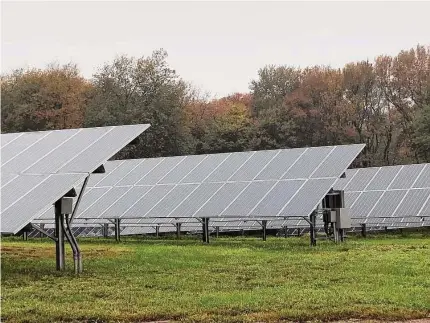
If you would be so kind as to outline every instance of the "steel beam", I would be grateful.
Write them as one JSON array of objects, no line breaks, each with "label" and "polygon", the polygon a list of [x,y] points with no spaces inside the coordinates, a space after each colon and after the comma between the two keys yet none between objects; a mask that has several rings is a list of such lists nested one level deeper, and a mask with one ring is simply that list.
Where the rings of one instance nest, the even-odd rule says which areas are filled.
[{"label": "steel beam", "polygon": [[178,222],[176,224],[176,234],[178,239],[180,238],[181,228],[181,224],[182,223]]},{"label": "steel beam", "polygon": [[316,233],[315,229],[316,225],[316,213],[315,211],[311,213],[310,218],[310,245],[312,246],[316,246]]},{"label": "steel beam", "polygon": [[262,220],[261,224],[262,226],[262,237],[263,241],[266,241],[267,239],[267,220]]},{"label": "steel beam", "polygon": [[45,230],[44,229],[44,224],[37,225],[32,223],[31,225],[35,230],[39,231],[40,235],[41,238],[43,234],[44,235],[53,240],[53,241],[57,241],[57,239],[54,232],[54,236],[50,234]]},{"label": "steel beam", "polygon": [[104,223],[103,226],[103,236],[104,238],[108,238],[109,236],[109,225],[108,223]]},{"label": "steel beam", "polygon": [[72,223],[78,211],[80,203],[85,191],[90,175],[88,175],[85,179],[83,184],[79,195],[75,204],[75,206],[72,213],[70,217],[70,223]]},{"label": "steel beam", "polygon": [[56,269],[60,271],[65,270],[65,259],[64,236],[63,226],[64,220],[64,216],[61,212],[61,199],[55,202],[55,232],[56,242],[55,240],[56,246]]},{"label": "steel beam", "polygon": [[202,239],[204,243],[209,243],[210,238],[209,235],[209,218],[202,218]]},{"label": "steel beam", "polygon": [[44,228],[45,224],[43,224],[43,223],[39,225],[39,228],[42,230],[39,230],[39,237],[42,238],[45,233],[44,230],[45,232]]},{"label": "steel beam", "polygon": [[114,219],[115,231],[115,240],[118,242],[120,242],[120,223],[121,219],[117,218]]}]

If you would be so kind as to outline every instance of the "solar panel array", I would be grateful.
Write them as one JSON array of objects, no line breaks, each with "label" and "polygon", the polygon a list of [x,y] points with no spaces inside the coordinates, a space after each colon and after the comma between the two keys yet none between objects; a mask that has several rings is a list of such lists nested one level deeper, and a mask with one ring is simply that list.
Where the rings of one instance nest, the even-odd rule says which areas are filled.
[{"label": "solar panel array", "polygon": [[[373,227],[387,227],[394,228],[426,226],[430,225],[430,164],[417,164],[411,165],[356,169],[350,169],[346,171],[346,178],[338,179],[333,188],[345,190],[345,206],[351,208],[351,215],[355,226],[365,223]],[[218,227],[228,229],[236,228],[250,230],[261,229],[261,222],[250,219],[215,218],[210,221],[211,228]],[[175,231],[175,227],[171,225],[166,225],[167,221],[163,219],[141,219],[140,223],[142,227],[130,227],[124,229],[123,234],[141,234],[154,232],[155,225],[163,225],[165,231]],[[303,228],[308,226],[308,222],[302,219],[293,219],[273,219],[267,222],[267,228],[300,227]],[[182,231],[190,231],[202,229],[200,222],[189,219],[169,219],[172,224],[177,221],[182,223]]]},{"label": "solar panel array", "polygon": [[[131,141],[147,129],[150,125],[130,125],[130,126],[86,128],[48,131],[1,134],[1,141],[1,196],[1,233],[16,233],[32,220],[51,207],[54,202],[60,198],[92,172],[105,162]],[[53,212],[49,217],[53,219]]]},{"label": "solar panel array", "polygon": [[82,202],[77,219],[88,219],[89,223],[101,223],[105,219],[122,218],[122,224],[144,222],[146,218],[160,218],[243,217],[250,218],[308,216],[331,188],[337,179],[346,169],[361,151],[365,145],[346,145],[340,146],[273,150],[143,159],[107,162],[106,167],[108,174],[102,175],[92,175]]},{"label": "solar panel array", "polygon": [[406,165],[353,169],[347,171],[347,178],[338,180],[333,188],[338,189],[343,189],[345,192],[346,207],[351,208],[351,214],[356,222],[382,225],[387,224],[391,224],[395,226],[422,224],[430,225],[430,164],[413,164],[411,165]]}]

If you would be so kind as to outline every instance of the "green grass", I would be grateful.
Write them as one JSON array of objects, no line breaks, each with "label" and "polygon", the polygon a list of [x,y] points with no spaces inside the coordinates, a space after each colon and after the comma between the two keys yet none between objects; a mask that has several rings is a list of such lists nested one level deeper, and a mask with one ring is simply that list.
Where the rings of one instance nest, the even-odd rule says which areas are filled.
[{"label": "green grass", "polygon": [[25,242],[12,238],[2,239],[2,322],[51,322],[56,321],[79,322],[141,322],[153,320],[211,321],[216,322],[329,320],[354,318],[379,319],[407,319],[428,317],[430,313],[430,237],[427,232],[397,236],[393,235],[350,239],[340,246],[327,241],[319,241],[317,247],[309,248],[307,238],[270,238],[265,242],[255,238],[213,238],[210,245],[203,245],[198,239],[165,240],[161,239],[131,240],[116,243],[112,240],[86,239],[80,241],[84,256],[84,273],[78,277],[73,276],[71,253],[67,253],[67,273],[55,272],[54,246],[52,241],[37,239]]}]

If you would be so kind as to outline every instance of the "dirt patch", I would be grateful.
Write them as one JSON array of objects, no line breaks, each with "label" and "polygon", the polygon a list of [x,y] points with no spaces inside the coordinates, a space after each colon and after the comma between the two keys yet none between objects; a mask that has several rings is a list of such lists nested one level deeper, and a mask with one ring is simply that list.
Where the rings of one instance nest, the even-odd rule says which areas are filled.
[{"label": "dirt patch", "polygon": [[397,320],[396,321],[384,320],[365,320],[355,319],[347,320],[333,321],[329,323],[430,323],[430,318],[422,318],[424,319],[405,320],[401,321]]},{"label": "dirt patch", "polygon": [[[51,246],[2,246],[1,250],[1,254],[2,258],[7,259],[28,259],[55,258],[55,246],[53,245]],[[95,247],[91,248],[85,247],[82,251],[83,256],[87,259],[104,257],[105,258],[117,257],[125,253],[131,251],[127,248],[109,247]],[[71,250],[66,250],[66,254],[72,254]]]},{"label": "dirt patch", "polygon": [[[377,320],[364,320],[354,319],[350,320],[334,321],[330,321],[330,323],[430,323],[430,318],[425,318],[423,319],[417,319],[411,320],[397,321]],[[137,322],[140,323],[172,323],[176,321],[143,321],[141,322]],[[294,321],[290,322],[293,323],[293,322]]]},{"label": "dirt patch", "polygon": [[43,247],[34,247],[10,246],[6,247],[4,245],[1,249],[2,258],[9,259],[24,259],[47,258],[55,256],[55,249],[51,248]]}]

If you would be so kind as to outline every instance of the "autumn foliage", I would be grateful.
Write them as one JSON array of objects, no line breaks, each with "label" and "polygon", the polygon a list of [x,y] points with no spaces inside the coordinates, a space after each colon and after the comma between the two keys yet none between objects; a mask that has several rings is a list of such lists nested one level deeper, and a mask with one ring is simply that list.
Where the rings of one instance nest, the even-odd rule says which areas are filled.
[{"label": "autumn foliage", "polygon": [[386,165],[430,161],[430,47],[418,46],[394,56],[378,56],[375,60],[350,63],[339,69],[323,66],[302,68],[269,65],[260,69],[256,80],[250,80],[250,93],[237,93],[219,99],[210,99],[180,77],[167,63],[167,53],[162,50],[155,51],[150,57],[137,58],[122,56],[100,67],[91,80],[83,79],[75,65],[58,66],[54,65],[44,69],[19,70],[2,77],[2,132],[23,131],[151,122],[152,127],[141,138],[140,144],[126,151],[124,156],[129,158],[240,151],[246,150],[362,143],[367,146],[357,166]]}]

